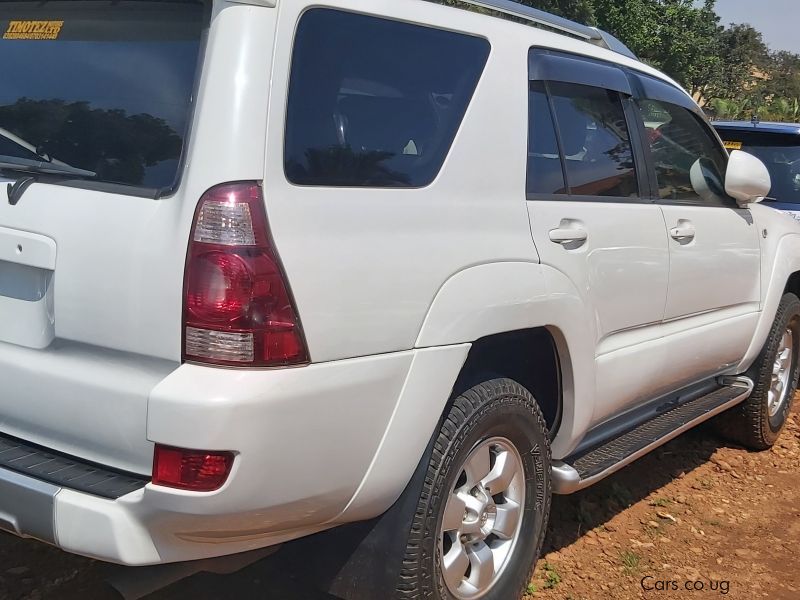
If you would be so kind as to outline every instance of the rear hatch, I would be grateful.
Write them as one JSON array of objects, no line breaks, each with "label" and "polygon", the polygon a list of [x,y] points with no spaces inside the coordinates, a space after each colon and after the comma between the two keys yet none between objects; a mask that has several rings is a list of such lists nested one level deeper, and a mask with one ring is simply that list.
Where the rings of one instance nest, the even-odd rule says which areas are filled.
[{"label": "rear hatch", "polygon": [[179,365],[182,275],[187,241],[180,203],[170,198],[178,186],[209,10],[202,2],[63,2],[0,2],[0,212],[0,418],[0,433],[131,472],[149,473],[153,449],[146,439],[147,396],[152,388]]}]

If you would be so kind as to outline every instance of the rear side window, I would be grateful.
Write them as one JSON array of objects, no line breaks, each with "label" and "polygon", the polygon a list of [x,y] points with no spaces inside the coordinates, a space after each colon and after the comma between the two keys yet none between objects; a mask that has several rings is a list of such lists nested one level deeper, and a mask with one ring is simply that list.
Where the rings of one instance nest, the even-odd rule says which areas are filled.
[{"label": "rear side window", "polygon": [[703,125],[697,116],[687,109],[667,102],[652,100],[641,100],[640,109],[648,135],[652,157],[655,167],[660,199],[664,200],[702,204],[723,204],[730,202],[724,190],[724,177],[727,161],[725,151],[707,127]]},{"label": "rear side window", "polygon": [[298,27],[293,57],[287,113],[285,152],[285,172],[291,183],[314,186],[422,187],[431,183],[442,167],[486,63],[490,48],[486,39],[441,30],[329,9],[312,9],[304,14]]},{"label": "rear side window", "polygon": [[542,194],[626,198],[639,196],[638,181],[630,136],[620,93],[602,88],[570,83],[532,81],[530,85],[529,143],[527,189],[528,194]]},{"label": "rear side window", "polygon": [[189,120],[202,33],[207,19],[203,2],[150,2],[134,0],[120,3],[55,1],[51,2],[0,2],[0,63],[3,67],[0,89],[0,160],[50,162],[91,172],[93,181],[154,189],[170,188],[175,184]]}]

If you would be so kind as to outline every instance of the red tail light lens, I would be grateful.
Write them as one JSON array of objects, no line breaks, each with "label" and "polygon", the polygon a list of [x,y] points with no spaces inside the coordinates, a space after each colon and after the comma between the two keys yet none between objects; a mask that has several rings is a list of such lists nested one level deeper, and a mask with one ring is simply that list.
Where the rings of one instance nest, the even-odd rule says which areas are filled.
[{"label": "red tail light lens", "polygon": [[230,323],[247,315],[253,293],[253,278],[245,260],[234,254],[213,251],[197,255],[188,283],[187,300],[187,311],[201,321],[209,322]]},{"label": "red tail light lens", "polygon": [[191,491],[206,492],[216,491],[222,487],[230,474],[234,459],[233,453],[227,452],[208,452],[180,449],[157,445],[154,452],[153,484],[173,488]]},{"label": "red tail light lens", "polygon": [[195,216],[186,267],[184,322],[184,359],[228,366],[268,367],[308,363],[308,353],[285,277],[269,234],[261,189],[256,183],[234,183],[211,188],[202,198]]}]

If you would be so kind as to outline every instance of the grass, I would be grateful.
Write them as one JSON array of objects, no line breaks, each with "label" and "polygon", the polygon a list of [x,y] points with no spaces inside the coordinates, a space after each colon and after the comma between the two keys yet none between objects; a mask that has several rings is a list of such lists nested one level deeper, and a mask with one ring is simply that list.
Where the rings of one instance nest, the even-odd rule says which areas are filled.
[{"label": "grass", "polygon": [[537,586],[533,583],[529,583],[526,589],[526,593],[531,596],[532,596],[536,594],[538,590]]},{"label": "grass", "polygon": [[657,507],[666,507],[672,503],[672,501],[666,498],[661,497],[663,498],[658,498],[650,502],[650,506]]},{"label": "grass", "polygon": [[628,550],[621,553],[621,561],[624,568],[624,572],[628,575],[634,574],[638,568],[641,561],[641,557],[633,551]]},{"label": "grass", "polygon": [[560,575],[552,564],[548,562],[545,562],[544,567],[544,575],[545,581],[543,585],[543,589],[552,589],[556,587],[562,580]]}]

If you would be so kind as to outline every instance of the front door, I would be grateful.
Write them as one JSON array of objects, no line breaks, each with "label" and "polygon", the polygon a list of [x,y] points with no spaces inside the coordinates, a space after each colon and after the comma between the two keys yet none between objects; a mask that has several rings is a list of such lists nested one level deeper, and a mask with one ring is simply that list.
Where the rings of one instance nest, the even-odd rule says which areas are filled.
[{"label": "front door", "polygon": [[670,368],[676,385],[724,371],[737,363],[750,344],[760,308],[760,235],[749,210],[740,208],[724,192],[724,175],[728,156],[716,137],[698,114],[688,108],[664,101],[646,99],[639,101],[644,123],[649,130],[650,149],[660,204],[667,230],[670,255],[669,287],[664,317],[664,330]]}]

